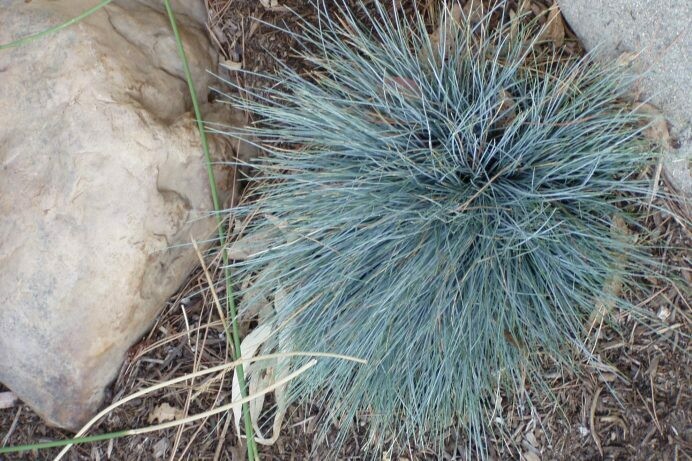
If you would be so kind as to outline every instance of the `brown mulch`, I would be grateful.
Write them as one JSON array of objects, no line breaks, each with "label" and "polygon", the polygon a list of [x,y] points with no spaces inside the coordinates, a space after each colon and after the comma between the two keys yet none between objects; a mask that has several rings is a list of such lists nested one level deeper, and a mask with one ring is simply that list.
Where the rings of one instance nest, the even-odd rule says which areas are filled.
[{"label": "brown mulch", "polygon": [[[553,399],[534,395],[532,413],[525,401],[506,403],[495,423],[508,436],[506,441],[489,441],[496,460],[692,460],[692,428],[690,346],[691,321],[688,292],[678,286],[667,286],[655,281],[647,292],[625,294],[659,318],[661,323],[647,326],[627,316],[615,319],[615,325],[594,329],[590,345],[603,364],[595,367],[584,364],[579,375],[546,365],[546,374],[552,381]],[[131,349],[115,383],[108,389],[107,404],[158,383],[230,361],[226,338],[202,270],[197,270],[177,295],[170,300],[148,334]],[[255,18],[294,31],[299,26],[295,16],[282,8],[270,12],[257,0],[205,0],[209,9],[209,31],[226,64],[258,72],[272,72],[277,68],[273,56],[300,70],[303,65],[291,50],[296,45],[291,38],[268,25],[257,22]],[[237,438],[230,413],[223,413],[180,428],[72,447],[65,460],[245,460],[245,447]],[[231,400],[231,372],[208,375],[170,386],[122,406],[105,416],[88,434],[96,434],[151,425],[156,413],[170,408],[176,417],[201,413]],[[363,435],[355,432],[336,456],[328,441],[315,445],[315,424],[320,408],[292,408],[284,421],[281,437],[273,447],[260,447],[262,460],[296,460],[334,458],[349,460],[362,460]],[[48,427],[27,406],[20,404],[0,411],[0,447],[67,438],[72,434]],[[690,268],[692,234],[673,219],[656,214],[645,224],[675,249],[659,255],[660,260],[681,268]],[[450,438],[444,460],[465,460],[463,435]],[[285,0],[279,5],[293,9],[304,19],[314,18],[314,10],[306,0]],[[24,459],[31,460],[53,459],[59,448],[16,455],[0,455],[0,460]],[[391,460],[438,459],[421,446],[392,456]],[[567,45],[574,53],[582,50],[572,33],[567,29]],[[542,12],[551,1],[533,0],[532,7]],[[209,261],[215,280],[220,280],[218,261]],[[689,283],[690,269],[681,269],[674,274]],[[262,83],[246,76],[239,82],[250,87]],[[222,67],[218,72],[230,80],[238,76]],[[412,1],[400,1],[411,11]],[[244,324],[243,335],[254,325]]]}]

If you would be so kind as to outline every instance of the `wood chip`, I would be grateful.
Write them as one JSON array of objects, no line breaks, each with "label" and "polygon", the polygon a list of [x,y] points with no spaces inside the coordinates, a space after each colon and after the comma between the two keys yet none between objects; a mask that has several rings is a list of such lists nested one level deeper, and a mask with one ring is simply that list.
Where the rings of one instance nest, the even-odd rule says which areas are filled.
[{"label": "wood chip", "polygon": [[442,42],[445,44],[445,53],[451,53],[456,47],[456,29],[460,23],[463,16],[462,8],[456,3],[449,11],[449,15],[445,15],[445,20],[430,36],[433,50],[437,50]]},{"label": "wood chip", "polygon": [[170,443],[169,438],[163,437],[155,444],[152,449],[154,458],[157,459],[163,459],[170,448]]},{"label": "wood chip", "polygon": [[540,457],[534,452],[530,451],[528,451],[523,453],[523,458],[527,461],[541,461]]}]

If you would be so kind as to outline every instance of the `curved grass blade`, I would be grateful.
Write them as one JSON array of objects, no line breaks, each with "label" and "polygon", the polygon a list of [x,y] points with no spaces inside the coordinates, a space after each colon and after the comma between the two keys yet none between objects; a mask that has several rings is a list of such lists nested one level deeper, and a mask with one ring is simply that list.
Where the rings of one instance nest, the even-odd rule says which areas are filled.
[{"label": "curved grass blade", "polygon": [[88,443],[113,439],[159,431],[179,426],[206,418],[213,415],[229,411],[240,406],[245,406],[250,401],[258,397],[269,393],[305,372],[317,363],[315,359],[311,359],[307,364],[284,378],[254,394],[241,399],[195,415],[169,422],[146,427],[90,436],[80,437],[73,439],[47,442],[17,446],[0,448],[0,454],[16,453],[26,451],[60,447],[71,445]]}]

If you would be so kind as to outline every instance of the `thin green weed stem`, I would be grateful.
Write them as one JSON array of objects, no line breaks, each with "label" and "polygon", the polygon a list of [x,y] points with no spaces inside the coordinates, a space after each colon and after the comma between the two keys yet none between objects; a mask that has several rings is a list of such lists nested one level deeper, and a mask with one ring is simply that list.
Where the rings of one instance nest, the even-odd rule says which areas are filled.
[{"label": "thin green weed stem", "polygon": [[[226,239],[225,225],[221,212],[221,206],[218,194],[209,148],[207,136],[186,54],[181,40],[174,13],[169,0],[163,0],[171,25],[189,89],[198,128],[204,153],[206,166],[218,230],[219,242],[222,247],[222,257],[225,271],[224,276],[226,284],[226,298],[228,314],[231,320],[232,338],[229,338],[229,343],[232,339],[232,357],[235,361],[240,358],[241,349],[240,344],[240,336],[237,318],[237,309],[234,300],[232,282],[229,265],[229,258],[225,247]],[[246,402],[242,407],[242,411],[246,433],[248,460],[256,460],[257,454],[252,423],[249,411],[249,407]],[[241,398],[247,397],[248,392],[242,364],[237,367]]]}]

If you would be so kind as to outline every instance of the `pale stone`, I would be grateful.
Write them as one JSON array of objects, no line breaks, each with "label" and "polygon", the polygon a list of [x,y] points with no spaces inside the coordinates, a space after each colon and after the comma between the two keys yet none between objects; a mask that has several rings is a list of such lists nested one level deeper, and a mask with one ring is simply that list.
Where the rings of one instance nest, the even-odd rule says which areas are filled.
[{"label": "pale stone", "polygon": [[[167,299],[179,287],[198,260],[192,248],[171,248],[212,236],[216,225],[209,215],[212,205],[198,134],[190,114],[190,98],[167,17],[158,10],[132,0],[116,2],[79,23],[18,48],[0,50],[0,381],[53,425],[75,429],[92,416],[102,402],[105,387],[114,379],[129,347],[145,332]],[[0,43],[5,43],[66,21],[95,4],[94,0],[0,0]],[[181,28],[199,96],[206,101],[209,77],[205,70],[215,67],[215,56],[199,20],[199,7],[188,7],[181,16]]]},{"label": "pale stone", "polygon": [[692,16],[692,2],[688,0],[558,0],[565,18],[587,48],[608,59],[615,59],[623,53],[632,53],[637,56],[633,66],[642,73],[640,99],[650,102],[664,113],[671,126],[671,133],[677,142],[677,149],[671,152],[664,164],[664,172],[675,188],[686,197],[692,197],[692,105],[689,98],[692,93],[692,34],[689,29]]}]

